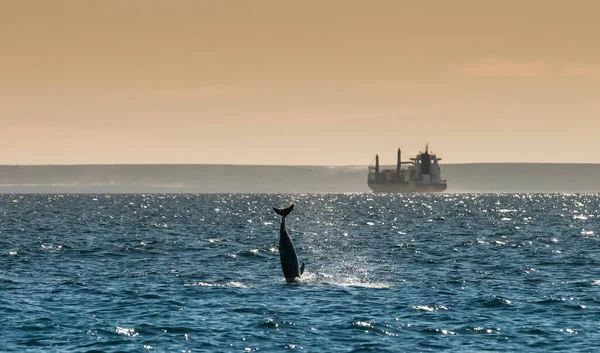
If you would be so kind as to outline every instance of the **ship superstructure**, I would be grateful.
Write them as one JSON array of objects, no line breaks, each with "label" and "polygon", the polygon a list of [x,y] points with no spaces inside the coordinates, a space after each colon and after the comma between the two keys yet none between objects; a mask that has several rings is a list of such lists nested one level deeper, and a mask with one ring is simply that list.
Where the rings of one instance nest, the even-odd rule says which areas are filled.
[{"label": "ship superstructure", "polygon": [[375,165],[369,165],[368,185],[374,192],[387,193],[420,192],[439,192],[444,191],[447,187],[446,180],[442,179],[440,166],[438,162],[442,160],[434,154],[430,154],[428,144],[424,152],[420,152],[416,157],[412,158],[405,162],[401,162],[401,149],[397,150],[397,160],[396,169],[381,169],[379,162],[379,154],[375,158]]}]

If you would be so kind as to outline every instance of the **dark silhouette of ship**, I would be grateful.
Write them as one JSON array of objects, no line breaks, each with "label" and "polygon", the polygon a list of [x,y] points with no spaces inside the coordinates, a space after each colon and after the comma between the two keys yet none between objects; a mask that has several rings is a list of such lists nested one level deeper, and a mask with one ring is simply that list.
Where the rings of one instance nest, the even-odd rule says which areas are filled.
[{"label": "dark silhouette of ship", "polygon": [[[401,150],[398,148],[397,157],[397,164],[395,170],[389,169],[380,170],[379,159],[377,154],[375,158],[375,165],[369,165],[368,185],[374,192],[381,193],[413,193],[441,192],[447,189],[447,184],[446,180],[442,180],[439,162],[442,158],[437,158],[435,154],[430,154],[427,144],[425,152],[421,152],[414,158],[410,158],[411,161],[401,162]],[[402,169],[403,164],[408,166]]]}]

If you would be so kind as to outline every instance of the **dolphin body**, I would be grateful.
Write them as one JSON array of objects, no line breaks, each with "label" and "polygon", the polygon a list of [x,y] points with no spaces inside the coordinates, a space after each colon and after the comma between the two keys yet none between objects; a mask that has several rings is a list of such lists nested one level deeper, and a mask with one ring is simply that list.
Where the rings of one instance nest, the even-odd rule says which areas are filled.
[{"label": "dolphin body", "polygon": [[304,262],[300,267],[294,246],[287,232],[285,224],[286,216],[290,214],[293,209],[294,205],[294,204],[284,209],[280,209],[273,207],[274,211],[282,217],[280,230],[279,249],[282,270],[287,283],[295,283],[299,281],[304,271]]}]

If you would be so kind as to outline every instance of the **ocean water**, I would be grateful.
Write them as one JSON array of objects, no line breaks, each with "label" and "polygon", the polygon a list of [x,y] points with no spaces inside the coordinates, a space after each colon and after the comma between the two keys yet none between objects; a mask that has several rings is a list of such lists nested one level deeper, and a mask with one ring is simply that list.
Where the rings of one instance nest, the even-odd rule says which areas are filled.
[{"label": "ocean water", "polygon": [[[269,352],[286,350],[316,352],[406,352],[433,351],[498,352],[599,351],[600,342],[600,196],[591,194],[448,194],[426,195],[320,194],[279,194],[138,195],[0,195],[0,352]],[[307,264],[301,284],[286,284],[281,271],[277,247],[280,219],[270,208],[286,206],[292,201],[297,205],[286,223],[301,261]]]}]

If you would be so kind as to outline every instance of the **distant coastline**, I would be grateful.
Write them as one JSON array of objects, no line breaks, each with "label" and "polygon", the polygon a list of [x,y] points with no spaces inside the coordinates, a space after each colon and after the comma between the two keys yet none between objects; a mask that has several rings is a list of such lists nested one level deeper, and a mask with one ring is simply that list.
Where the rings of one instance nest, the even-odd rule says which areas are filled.
[{"label": "distant coastline", "polygon": [[[367,166],[319,166],[188,164],[125,164],[105,165],[91,164],[87,165],[0,165],[0,193],[325,193],[370,192],[366,184]],[[555,163],[466,163],[462,164],[442,164],[442,175],[448,182],[447,192],[573,192],[600,193],[600,164]]]}]

